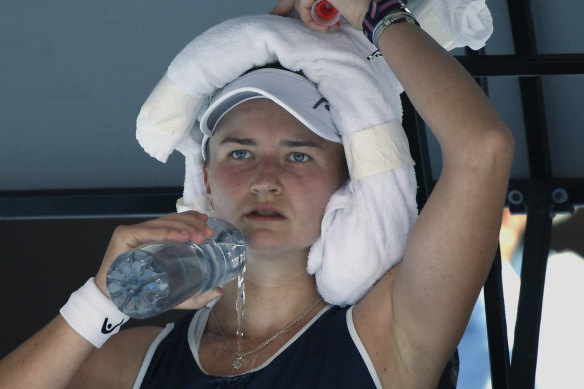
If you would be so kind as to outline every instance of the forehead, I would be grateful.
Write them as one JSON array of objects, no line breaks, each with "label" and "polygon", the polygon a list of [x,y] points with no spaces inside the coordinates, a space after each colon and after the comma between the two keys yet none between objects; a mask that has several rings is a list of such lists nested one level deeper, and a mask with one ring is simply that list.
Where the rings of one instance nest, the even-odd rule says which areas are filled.
[{"label": "forehead", "polygon": [[302,137],[325,142],[330,142],[325,139],[317,135],[291,114],[279,105],[271,100],[266,98],[258,98],[246,101],[236,106],[221,118],[216,127],[211,139],[225,136],[228,132],[231,136],[235,133],[252,137],[259,136],[266,133],[274,137],[281,135],[282,136]]}]

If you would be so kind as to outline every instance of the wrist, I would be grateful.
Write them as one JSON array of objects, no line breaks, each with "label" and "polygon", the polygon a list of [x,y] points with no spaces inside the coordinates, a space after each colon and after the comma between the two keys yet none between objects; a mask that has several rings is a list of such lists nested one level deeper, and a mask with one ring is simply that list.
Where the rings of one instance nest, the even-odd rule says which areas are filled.
[{"label": "wrist", "polygon": [[380,35],[390,24],[406,21],[420,26],[406,6],[408,0],[381,0],[377,1],[371,0],[369,6],[362,19],[362,27],[364,35],[376,46]]},{"label": "wrist", "polygon": [[102,271],[98,272],[94,278],[94,282],[96,286],[102,294],[108,298],[109,298],[109,293],[107,289],[106,282],[106,277],[105,273],[102,277]]},{"label": "wrist", "polygon": [[128,321],[129,317],[120,311],[98,287],[94,281],[94,278],[90,278],[82,287],[72,294],[66,304],[61,308],[60,313],[70,326],[80,335],[97,348],[99,348],[113,335],[119,331],[121,325]]},{"label": "wrist", "polygon": [[405,22],[413,24],[419,26],[419,24],[413,15],[408,11],[395,11],[397,12],[392,12],[382,18],[375,27],[373,31],[371,42],[379,49],[379,40],[382,34],[390,25]]}]

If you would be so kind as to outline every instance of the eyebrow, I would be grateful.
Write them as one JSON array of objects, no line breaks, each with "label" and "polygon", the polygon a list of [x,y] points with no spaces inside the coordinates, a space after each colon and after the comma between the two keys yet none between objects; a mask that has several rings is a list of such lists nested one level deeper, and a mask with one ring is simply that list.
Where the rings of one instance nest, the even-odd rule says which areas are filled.
[{"label": "eyebrow", "polygon": [[221,145],[229,143],[235,143],[243,145],[249,145],[253,146],[258,145],[256,141],[250,138],[249,138],[227,137],[222,140],[221,139],[220,145]]},{"label": "eyebrow", "polygon": [[290,140],[285,140],[281,142],[281,145],[285,147],[308,147],[317,148],[322,150],[323,146],[319,143],[311,141],[304,140],[300,141]]},{"label": "eyebrow", "polygon": [[[323,150],[323,146],[317,142],[306,140],[284,140],[280,142],[280,146],[292,148],[297,147],[308,147],[315,148]],[[249,146],[257,146],[257,142],[251,138],[227,137],[220,141],[220,145],[230,143],[234,143]]]}]

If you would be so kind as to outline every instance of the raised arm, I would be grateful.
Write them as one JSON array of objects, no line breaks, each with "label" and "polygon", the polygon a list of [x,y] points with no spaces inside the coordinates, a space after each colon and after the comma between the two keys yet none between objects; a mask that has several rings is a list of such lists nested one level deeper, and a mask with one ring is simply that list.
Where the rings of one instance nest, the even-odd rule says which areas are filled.
[{"label": "raised arm", "polygon": [[[489,271],[495,251],[514,148],[512,136],[478,85],[457,61],[418,26],[405,22],[390,25],[381,35],[378,44],[383,57],[399,80],[417,110],[437,137],[442,150],[443,168],[440,178],[411,232],[403,260],[382,278],[354,310],[355,325],[371,357],[384,385],[402,387],[432,387],[438,379],[443,368],[462,336],[479,292]],[[329,0],[350,23],[359,29],[369,0]],[[283,0],[274,10],[281,15],[294,6],[308,26],[313,26],[307,21],[312,0]]]},{"label": "raised arm", "polygon": [[382,34],[379,43],[380,51],[402,84],[417,110],[437,137],[442,150],[443,168],[439,179],[411,232],[402,262],[383,277],[355,310],[355,324],[370,354],[382,357],[372,357],[379,373],[386,366],[396,367],[381,380],[392,383],[394,379],[403,387],[434,387],[446,363],[463,334],[480,290],[488,274],[495,253],[514,147],[511,135],[480,88],[460,64],[418,27],[409,23],[399,23],[388,27]]},{"label": "raised arm", "polygon": [[479,292],[486,278],[494,257],[513,155],[514,144],[510,133],[482,91],[460,64],[420,29],[408,22],[389,26],[379,40],[380,49],[392,69],[401,82],[414,105],[439,140],[443,157],[443,167],[441,175],[435,187],[410,235],[403,261],[389,278],[393,278],[392,291],[392,310],[396,329],[409,343],[412,361],[446,360],[462,336]]},{"label": "raised arm", "polygon": [[[386,307],[386,312],[405,370],[420,373],[415,379],[437,377],[462,336],[481,287],[485,280],[494,257],[514,147],[511,135],[483,92],[460,64],[421,29],[409,22],[390,25],[380,36],[379,47],[385,59],[402,84],[411,101],[438,139],[443,154],[443,170],[437,183],[410,235],[403,261],[382,279],[364,303],[372,313],[375,306]],[[391,301],[387,304],[387,296],[391,296]]]}]

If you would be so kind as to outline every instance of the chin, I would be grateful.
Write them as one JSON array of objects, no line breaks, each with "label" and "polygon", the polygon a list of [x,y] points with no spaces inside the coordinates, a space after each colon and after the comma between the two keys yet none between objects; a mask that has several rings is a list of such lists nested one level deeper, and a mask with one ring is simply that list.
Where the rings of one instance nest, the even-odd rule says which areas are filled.
[{"label": "chin", "polygon": [[249,250],[258,251],[277,251],[281,249],[284,245],[286,243],[283,239],[273,236],[273,234],[257,233],[258,232],[248,235],[246,235],[248,242],[247,246]]},{"label": "chin", "polygon": [[248,241],[247,250],[265,253],[291,252],[296,250],[308,253],[309,248],[316,239],[312,240],[309,242],[299,242],[291,241],[289,236],[281,236],[273,232],[265,231],[255,231],[246,236]]}]

